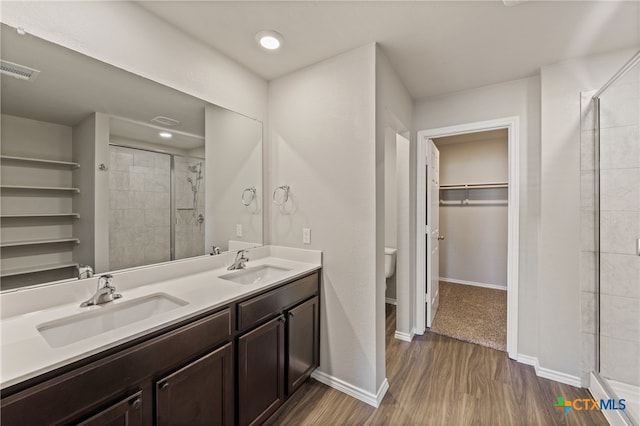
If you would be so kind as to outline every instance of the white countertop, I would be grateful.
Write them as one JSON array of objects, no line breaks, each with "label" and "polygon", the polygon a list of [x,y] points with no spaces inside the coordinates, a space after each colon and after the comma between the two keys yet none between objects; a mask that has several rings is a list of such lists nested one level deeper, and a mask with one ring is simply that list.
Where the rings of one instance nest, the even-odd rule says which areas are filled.
[{"label": "white countertop", "polygon": [[[217,277],[230,273],[226,268],[233,260],[235,253],[195,258],[177,262],[113,273],[115,285],[122,298],[103,305],[81,308],[80,303],[89,298],[96,289],[97,277],[19,291],[0,294],[3,316],[0,324],[1,336],[0,388],[5,388],[113,347],[204,312],[276,286],[284,282],[307,274],[321,267],[321,252],[269,246],[248,250],[250,260],[247,264],[247,269],[266,264],[287,269],[279,279],[251,284],[240,284]],[[109,308],[144,296],[163,293],[182,300],[188,304],[137,322],[60,347],[52,348],[37,330],[37,326],[52,321],[85,312]]]}]

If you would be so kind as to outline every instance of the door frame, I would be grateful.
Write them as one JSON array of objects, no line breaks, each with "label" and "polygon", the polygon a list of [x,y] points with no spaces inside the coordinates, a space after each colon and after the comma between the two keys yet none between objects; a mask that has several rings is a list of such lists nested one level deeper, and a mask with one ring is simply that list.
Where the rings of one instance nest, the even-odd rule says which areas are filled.
[{"label": "door frame", "polygon": [[425,295],[424,286],[418,283],[425,283],[426,275],[426,205],[426,140],[428,139],[501,129],[507,129],[508,133],[508,248],[507,271],[507,354],[512,359],[517,359],[518,333],[518,296],[519,274],[519,176],[520,172],[519,157],[519,116],[514,116],[497,119],[417,131],[416,210],[416,256],[415,263],[416,267],[415,304],[415,318],[414,329],[416,334],[424,334],[426,328]]}]

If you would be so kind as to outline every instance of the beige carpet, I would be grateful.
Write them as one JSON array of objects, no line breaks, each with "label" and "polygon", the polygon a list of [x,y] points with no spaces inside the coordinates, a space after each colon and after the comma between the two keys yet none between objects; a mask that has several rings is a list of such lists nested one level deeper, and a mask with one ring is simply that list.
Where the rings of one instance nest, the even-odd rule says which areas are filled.
[{"label": "beige carpet", "polygon": [[506,313],[507,292],[503,291],[466,285],[440,282],[439,307],[430,330],[436,333],[499,350],[506,351],[506,326],[507,322]]}]

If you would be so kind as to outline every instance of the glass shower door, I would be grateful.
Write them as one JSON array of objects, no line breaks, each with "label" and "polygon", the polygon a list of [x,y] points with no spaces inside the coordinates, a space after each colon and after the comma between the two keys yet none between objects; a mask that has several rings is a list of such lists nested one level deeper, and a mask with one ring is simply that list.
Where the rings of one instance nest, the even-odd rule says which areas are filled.
[{"label": "glass shower door", "polygon": [[638,425],[640,417],[640,322],[640,136],[639,130],[640,118],[640,65],[636,64],[629,71],[603,91],[599,98],[599,198],[599,292],[598,296],[599,310],[599,371],[617,398],[626,400],[626,414],[630,414]]}]

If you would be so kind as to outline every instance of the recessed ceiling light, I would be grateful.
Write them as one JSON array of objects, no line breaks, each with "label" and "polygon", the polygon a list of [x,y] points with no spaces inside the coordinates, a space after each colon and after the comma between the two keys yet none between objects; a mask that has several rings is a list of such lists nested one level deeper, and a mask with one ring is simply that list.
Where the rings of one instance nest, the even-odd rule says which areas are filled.
[{"label": "recessed ceiling light", "polygon": [[159,136],[165,139],[170,139],[172,136],[173,135],[169,132],[163,131],[159,133]]},{"label": "recessed ceiling light", "polygon": [[282,35],[274,31],[270,30],[260,31],[256,36],[256,39],[261,46],[265,49],[270,50],[275,50],[281,47],[283,40]]}]

